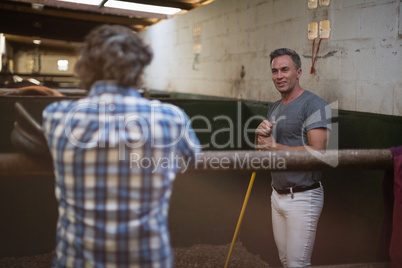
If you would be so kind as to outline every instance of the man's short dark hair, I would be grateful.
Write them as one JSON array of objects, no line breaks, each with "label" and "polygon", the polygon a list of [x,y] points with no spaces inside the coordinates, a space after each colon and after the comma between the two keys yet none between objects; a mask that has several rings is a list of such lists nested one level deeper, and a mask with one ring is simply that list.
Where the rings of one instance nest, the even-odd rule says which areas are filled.
[{"label": "man's short dark hair", "polygon": [[291,57],[294,63],[296,70],[300,69],[301,67],[301,61],[300,57],[294,50],[286,48],[279,48],[281,49],[277,49],[270,53],[270,64],[272,64],[273,60],[277,57],[287,55]]}]

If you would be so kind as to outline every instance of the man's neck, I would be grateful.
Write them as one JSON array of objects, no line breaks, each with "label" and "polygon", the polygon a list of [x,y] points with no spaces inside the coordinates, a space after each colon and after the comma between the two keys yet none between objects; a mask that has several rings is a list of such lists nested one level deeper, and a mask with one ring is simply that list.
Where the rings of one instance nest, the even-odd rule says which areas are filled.
[{"label": "man's neck", "polygon": [[304,89],[303,89],[299,86],[300,87],[295,87],[291,92],[282,94],[282,101],[283,105],[286,105],[299,97],[304,91]]}]

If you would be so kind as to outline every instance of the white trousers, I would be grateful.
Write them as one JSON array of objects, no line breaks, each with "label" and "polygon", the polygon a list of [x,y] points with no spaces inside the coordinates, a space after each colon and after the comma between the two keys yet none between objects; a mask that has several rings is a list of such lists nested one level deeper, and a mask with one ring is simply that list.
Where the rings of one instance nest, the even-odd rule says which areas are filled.
[{"label": "white trousers", "polygon": [[324,203],[324,192],[322,186],[315,189],[302,192],[294,193],[293,198],[291,194],[286,194],[280,195],[273,189],[271,197],[272,219],[274,237],[279,253],[279,257],[283,267],[303,267],[311,265],[311,257],[314,245],[317,225]]}]

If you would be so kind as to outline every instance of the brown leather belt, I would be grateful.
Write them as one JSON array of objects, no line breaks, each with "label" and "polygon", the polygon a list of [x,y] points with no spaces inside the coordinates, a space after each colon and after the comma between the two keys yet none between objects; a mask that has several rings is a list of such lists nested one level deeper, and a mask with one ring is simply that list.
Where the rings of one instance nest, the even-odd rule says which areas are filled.
[{"label": "brown leather belt", "polygon": [[273,186],[272,186],[278,194],[288,194],[292,193],[301,192],[318,188],[322,185],[318,182],[311,185],[312,186],[304,187],[297,186],[293,187],[284,189],[277,189]]}]

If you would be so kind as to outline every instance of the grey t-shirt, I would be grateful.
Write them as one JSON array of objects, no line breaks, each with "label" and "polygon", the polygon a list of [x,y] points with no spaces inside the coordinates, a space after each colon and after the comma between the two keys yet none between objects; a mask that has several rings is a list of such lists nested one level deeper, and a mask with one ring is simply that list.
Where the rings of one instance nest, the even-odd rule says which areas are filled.
[{"label": "grey t-shirt", "polygon": [[[275,101],[269,108],[267,117],[269,121],[277,121],[273,128],[273,135],[277,143],[290,146],[299,146],[308,145],[307,135],[307,131],[316,128],[324,128],[331,129],[331,110],[326,101],[309,91],[305,90],[299,97],[286,105],[283,105],[282,100]],[[321,171],[303,172],[271,172],[273,186],[278,189],[283,189],[296,186],[309,186],[321,180]]]}]

